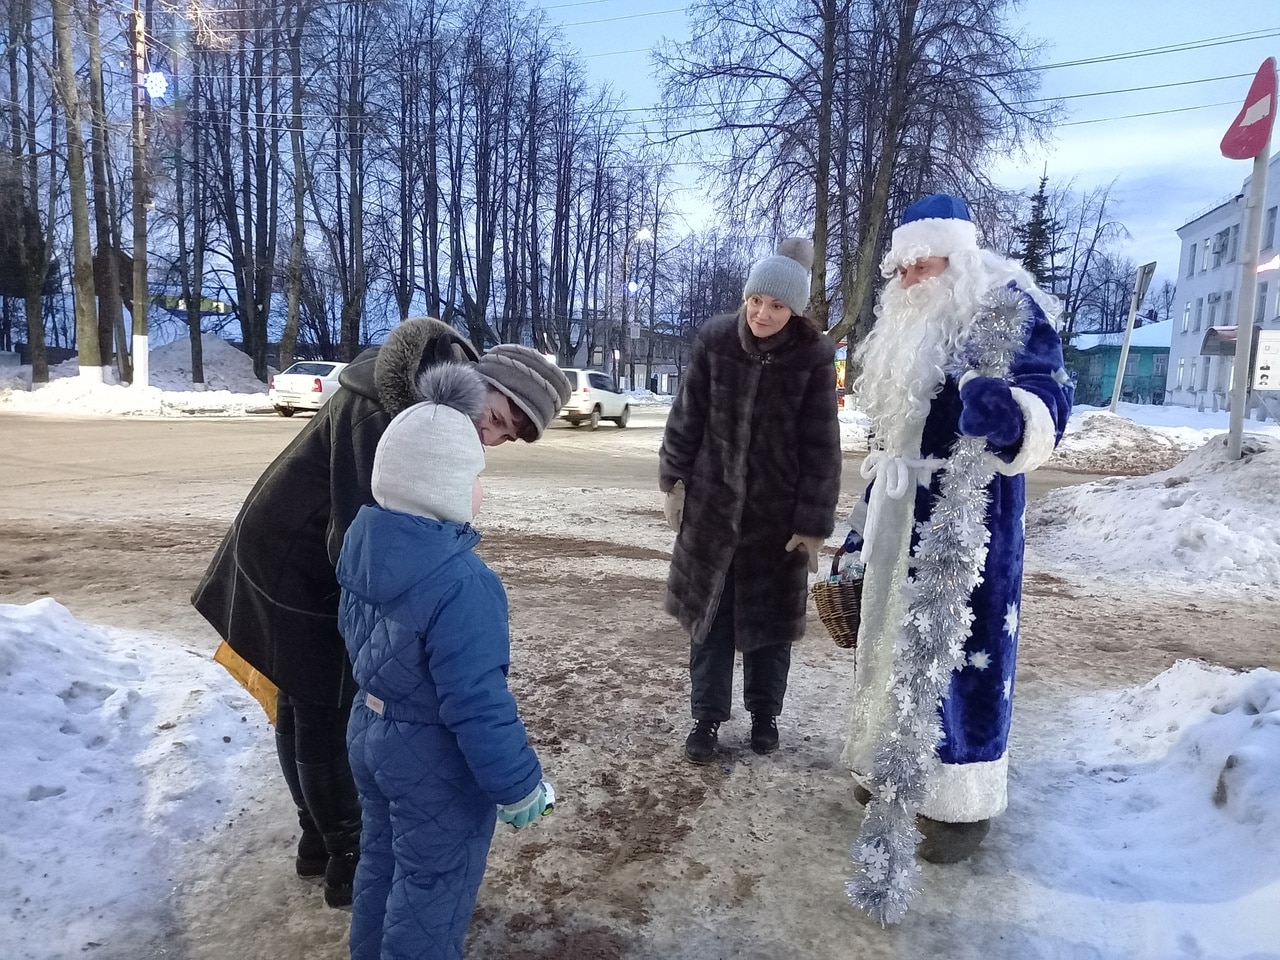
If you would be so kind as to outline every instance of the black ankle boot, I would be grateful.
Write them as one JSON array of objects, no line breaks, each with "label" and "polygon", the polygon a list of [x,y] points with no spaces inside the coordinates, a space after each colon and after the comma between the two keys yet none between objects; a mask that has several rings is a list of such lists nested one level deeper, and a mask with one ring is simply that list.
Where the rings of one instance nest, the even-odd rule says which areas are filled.
[{"label": "black ankle boot", "polygon": [[351,905],[353,898],[353,880],[359,860],[358,834],[355,840],[355,846],[350,846],[350,836],[338,837],[330,835],[325,838],[330,852],[324,872],[324,900],[329,907],[342,907]]},{"label": "black ankle boot", "polygon": [[345,757],[326,764],[298,764],[300,783],[308,807],[321,834],[328,857],[324,871],[324,896],[327,904],[336,907],[349,905],[352,901],[354,873],[359,859],[361,812],[358,794]]},{"label": "black ankle boot", "polygon": [[709,764],[714,760],[718,739],[718,722],[703,719],[699,719],[687,738],[684,747],[685,756],[690,761],[697,764]]},{"label": "black ankle boot", "polygon": [[764,755],[774,752],[779,746],[779,735],[775,716],[762,713],[753,713],[750,742],[752,750],[758,754]]},{"label": "black ankle boot", "polygon": [[309,812],[300,808],[297,813],[302,833],[298,842],[295,860],[295,867],[297,875],[302,878],[311,878],[323,875],[330,858],[323,838]]},{"label": "black ankle boot", "polygon": [[950,864],[969,859],[989,832],[990,820],[970,822],[945,822],[917,816],[917,826],[924,837],[917,846],[917,855],[927,862],[937,864]]},{"label": "black ankle boot", "polygon": [[293,736],[276,733],[277,753],[282,773],[296,807],[301,834],[297,846],[295,861],[295,869],[298,876],[304,878],[318,877],[324,874],[329,858],[321,832],[310,812],[300,782]]}]

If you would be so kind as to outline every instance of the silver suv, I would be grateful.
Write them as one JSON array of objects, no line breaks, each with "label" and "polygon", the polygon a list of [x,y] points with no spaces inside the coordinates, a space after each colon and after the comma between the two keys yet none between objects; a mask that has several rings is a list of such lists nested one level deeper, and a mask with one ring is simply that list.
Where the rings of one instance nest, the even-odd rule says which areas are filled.
[{"label": "silver suv", "polygon": [[575,427],[586,421],[593,429],[597,428],[601,420],[611,420],[620,427],[627,427],[630,410],[628,399],[619,389],[611,376],[601,371],[570,368],[563,370],[571,386],[571,396],[562,409],[560,416]]}]

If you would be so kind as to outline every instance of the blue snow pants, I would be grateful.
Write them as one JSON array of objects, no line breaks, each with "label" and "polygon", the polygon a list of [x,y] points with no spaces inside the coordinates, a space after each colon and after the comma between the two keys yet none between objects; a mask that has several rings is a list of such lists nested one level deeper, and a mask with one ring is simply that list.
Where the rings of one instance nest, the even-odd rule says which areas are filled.
[{"label": "blue snow pants", "polygon": [[360,695],[353,706],[348,732],[351,766],[361,799],[363,818],[360,860],[355,877],[350,938],[351,960],[462,960],[464,941],[483,875],[496,821],[496,806],[484,797],[450,732],[443,725],[384,719],[367,706]]}]

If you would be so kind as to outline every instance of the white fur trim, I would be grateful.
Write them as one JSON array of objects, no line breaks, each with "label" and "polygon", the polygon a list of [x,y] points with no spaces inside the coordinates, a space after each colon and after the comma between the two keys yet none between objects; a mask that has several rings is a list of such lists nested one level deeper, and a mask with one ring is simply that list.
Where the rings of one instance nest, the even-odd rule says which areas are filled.
[{"label": "white fur trim", "polygon": [[992,457],[996,471],[1003,475],[1010,476],[1030,472],[1049,459],[1056,445],[1055,426],[1048,408],[1040,398],[1030,392],[1017,387],[1011,387],[1011,394],[1023,413],[1024,421],[1024,430],[1021,447],[1016,457],[1010,462],[1006,462],[997,457]]},{"label": "white fur trim", "polygon": [[976,228],[971,221],[953,218],[926,218],[901,225],[893,231],[891,247],[883,262],[894,267],[931,256],[949,256],[962,250],[978,250]]},{"label": "white fur trim", "polygon": [[993,761],[958,764],[938,764],[935,770],[930,798],[920,807],[919,814],[932,819],[951,823],[972,822],[988,819],[1002,813],[1007,806],[1008,753]]}]

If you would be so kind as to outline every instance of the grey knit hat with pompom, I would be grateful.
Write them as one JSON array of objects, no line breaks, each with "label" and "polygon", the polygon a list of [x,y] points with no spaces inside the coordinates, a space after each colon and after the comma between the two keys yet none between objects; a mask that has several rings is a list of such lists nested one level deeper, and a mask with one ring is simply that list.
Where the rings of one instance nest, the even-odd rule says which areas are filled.
[{"label": "grey knit hat with pompom", "polygon": [[474,364],[446,361],[428,367],[417,378],[417,387],[424,399],[400,412],[389,424],[377,444],[370,487],[375,501],[386,509],[463,524],[472,520],[472,487],[485,466],[484,451],[474,422],[485,410],[486,387]]},{"label": "grey knit hat with pompom", "polygon": [[798,237],[783,239],[778,246],[775,255],[762,259],[752,267],[743,290],[744,300],[753,294],[760,294],[774,297],[787,305],[795,315],[803,316],[808,305],[810,288],[810,276],[813,260],[813,246],[810,240]]}]

